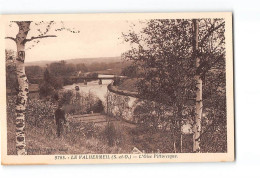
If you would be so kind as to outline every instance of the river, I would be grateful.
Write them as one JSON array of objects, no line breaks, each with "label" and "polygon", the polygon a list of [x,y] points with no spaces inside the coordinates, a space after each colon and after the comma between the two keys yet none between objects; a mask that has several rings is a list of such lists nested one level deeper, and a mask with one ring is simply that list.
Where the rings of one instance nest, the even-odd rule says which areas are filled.
[{"label": "river", "polygon": [[[106,80],[102,80],[102,85],[99,85],[99,81],[98,80],[92,81],[87,83],[87,85],[83,83],[76,83],[72,85],[67,85],[63,87],[63,89],[68,90],[75,90],[75,86],[79,86],[79,92],[86,93],[92,92],[91,93],[96,95],[100,100],[104,102],[106,101],[107,87],[112,81],[113,80],[107,79]],[[114,75],[100,75],[97,77],[114,77]]]}]

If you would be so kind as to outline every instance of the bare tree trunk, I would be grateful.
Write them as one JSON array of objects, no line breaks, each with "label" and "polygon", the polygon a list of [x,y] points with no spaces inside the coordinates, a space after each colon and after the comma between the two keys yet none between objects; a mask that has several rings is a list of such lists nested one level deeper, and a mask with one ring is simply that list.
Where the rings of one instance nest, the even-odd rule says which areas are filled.
[{"label": "bare tree trunk", "polygon": [[17,54],[16,62],[16,73],[18,81],[19,89],[17,97],[16,108],[16,146],[17,154],[20,155],[26,155],[27,153],[25,147],[26,147],[25,138],[25,113],[27,102],[29,89],[28,88],[28,80],[25,73],[25,68],[24,64],[25,56],[25,50],[24,52],[25,46],[26,38],[29,31],[30,23],[31,22],[26,21],[22,21],[20,22],[16,22],[19,28],[19,32],[16,36]]},{"label": "bare tree trunk", "polygon": [[[196,99],[195,118],[195,123],[193,127],[193,152],[200,152],[200,142],[201,126],[202,108],[203,108],[202,99],[202,80],[199,73],[197,71],[196,74],[195,78],[196,82]],[[198,56],[198,36],[199,32],[198,27],[198,20],[196,19],[193,20],[194,30],[194,46],[193,48],[195,55],[194,55],[196,63],[196,67],[197,69],[200,65],[200,60]]]},{"label": "bare tree trunk", "polygon": [[173,142],[174,148],[174,153],[177,153],[176,146],[176,140],[174,138],[174,144]]}]

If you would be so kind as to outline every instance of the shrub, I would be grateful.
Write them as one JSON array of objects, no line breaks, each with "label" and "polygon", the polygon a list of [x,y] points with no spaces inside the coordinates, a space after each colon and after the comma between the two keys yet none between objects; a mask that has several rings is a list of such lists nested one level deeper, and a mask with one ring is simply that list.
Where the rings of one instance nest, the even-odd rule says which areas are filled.
[{"label": "shrub", "polygon": [[103,101],[99,100],[94,104],[92,112],[93,111],[95,113],[100,113],[104,111],[104,107],[102,102]]},{"label": "shrub", "polygon": [[72,90],[65,90],[67,91],[62,91],[59,93],[60,97],[60,102],[64,105],[64,109],[66,113],[75,114],[84,114],[89,113],[92,111],[96,113],[98,113],[103,112],[104,108],[104,107],[101,100],[98,97],[91,93],[82,93],[76,92]]},{"label": "shrub", "polygon": [[57,77],[53,75],[50,73],[49,72],[47,68],[44,73],[44,78],[42,82],[40,84],[40,96],[42,97],[46,97],[52,95],[56,91],[54,90],[61,89],[63,85],[63,78],[59,77]]},{"label": "shrub", "polygon": [[138,75],[137,71],[138,71],[136,66],[132,65],[128,66],[122,69],[121,75],[126,76],[132,78],[136,78],[138,76],[137,73]]},{"label": "shrub", "polygon": [[44,82],[40,84],[40,88],[39,92],[41,97],[46,97],[52,95],[54,91],[54,87],[49,84],[49,83]]},{"label": "shrub", "polygon": [[117,77],[115,77],[113,84],[114,86],[118,86],[123,83],[124,79]]},{"label": "shrub", "polygon": [[73,91],[71,90],[69,90],[64,92],[63,91],[60,102],[63,104],[70,104],[72,101],[73,95]]}]

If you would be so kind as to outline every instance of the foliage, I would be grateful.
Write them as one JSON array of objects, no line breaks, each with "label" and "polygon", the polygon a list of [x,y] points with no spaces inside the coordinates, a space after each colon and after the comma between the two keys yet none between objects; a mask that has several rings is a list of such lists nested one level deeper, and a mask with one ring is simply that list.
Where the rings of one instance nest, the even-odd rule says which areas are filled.
[{"label": "foliage", "polygon": [[[132,44],[132,49],[122,55],[123,59],[131,61],[133,65],[137,68],[140,74],[137,83],[138,93],[145,99],[158,102],[172,107],[172,116],[171,123],[176,126],[175,121],[182,121],[186,119],[192,122],[194,118],[196,90],[196,85],[195,76],[198,74],[203,81],[203,113],[202,134],[201,138],[203,138],[204,132],[207,133],[208,127],[212,124],[217,125],[221,128],[225,128],[226,124],[226,111],[225,98],[226,94],[225,87],[225,39],[224,35],[225,29],[225,21],[222,19],[198,19],[199,25],[199,44],[198,51],[193,51],[194,41],[193,19],[153,19],[144,22],[145,26],[139,33],[132,31],[123,35],[124,41]],[[148,119],[149,123],[152,121],[151,112],[155,109],[148,109],[152,111],[146,113],[143,117]],[[195,59],[199,57],[200,63],[196,68]],[[202,151],[211,151],[212,149],[208,146]],[[144,106],[144,111],[151,106]],[[227,141],[223,139],[222,141],[216,141],[221,143]],[[218,136],[215,132],[213,137]]]},{"label": "foliage", "polygon": [[132,78],[136,78],[138,75],[138,71],[137,67],[133,65],[130,65],[122,69],[121,75],[126,76]]},{"label": "foliage", "polygon": [[89,78],[97,78],[98,77],[98,73],[90,73],[86,76]]},{"label": "foliage", "polygon": [[99,99],[98,99],[95,104],[94,104],[92,108],[94,113],[100,113],[104,112],[104,106],[101,100]]},{"label": "foliage", "polygon": [[116,130],[114,124],[112,122],[108,122],[105,128],[104,133],[107,139],[108,144],[109,146],[113,146],[116,140]]},{"label": "foliage", "polygon": [[[49,101],[35,98],[29,98],[28,103],[26,114],[26,125],[27,147],[29,155],[35,155],[66,154],[103,153],[119,153],[122,149],[118,146],[110,146],[100,138],[104,133],[104,128],[93,123],[85,123],[74,121],[67,117],[67,125],[63,126],[62,137],[60,138],[57,137],[56,132],[57,131],[54,116],[54,112],[56,108],[55,104]],[[8,155],[15,155],[15,117],[16,119],[15,110],[15,106],[16,96],[8,96],[7,101],[7,129],[8,133],[7,137],[8,143]],[[47,148],[52,150],[44,150]],[[66,147],[65,150],[61,147]],[[122,152],[126,154],[126,151]]]},{"label": "foliage", "polygon": [[44,73],[44,77],[43,80],[40,85],[40,95],[41,97],[45,97],[49,96],[54,95],[55,90],[61,89],[63,85],[63,80],[60,78],[55,76],[50,73],[49,72],[47,68]]},{"label": "foliage", "polygon": [[76,92],[73,90],[65,90],[59,92],[59,101],[62,105],[63,104],[65,112],[71,114],[84,114],[91,113],[91,111],[97,113],[103,112],[104,108],[104,107],[101,100],[98,97],[91,93],[85,94],[87,93],[80,92]]},{"label": "foliage", "polygon": [[191,56],[192,40],[191,30],[192,32],[191,21],[185,20],[152,20],[147,22],[147,26],[142,30],[141,34],[137,34],[134,32],[125,35],[125,41],[129,42],[134,45],[132,49],[122,56],[127,60],[133,61],[133,64],[140,68],[141,77],[137,83],[138,90],[141,95],[147,99],[167,103],[172,106],[174,103],[183,102],[183,98],[187,96],[191,90],[194,90],[194,82],[192,78],[195,70]]},{"label": "foliage", "polygon": [[95,62],[90,64],[84,63],[72,64],[74,63],[67,63],[63,60],[64,61],[55,62],[48,64],[47,67],[37,66],[36,65],[30,66],[26,66],[25,68],[27,77],[28,77],[29,82],[35,84],[35,83],[40,84],[43,82],[44,74],[45,71],[48,70],[52,79],[56,81],[58,88],[61,86],[66,85],[70,85],[76,82],[70,77],[74,77],[81,76],[91,78],[97,78],[99,73],[102,74],[116,74],[120,75],[122,67],[123,68],[129,65],[128,63],[115,62],[107,63],[101,63]]},{"label": "foliage", "polygon": [[113,80],[113,85],[116,86],[117,86],[121,85],[124,81],[125,80],[119,77],[115,77],[114,82]]},{"label": "foliage", "polygon": [[165,129],[167,123],[169,123],[173,115],[172,113],[173,109],[171,107],[162,104],[147,100],[140,100],[136,102],[136,106],[134,110],[134,114],[135,120],[147,127],[157,131],[161,128],[161,129]]},{"label": "foliage", "polygon": [[62,96],[60,100],[61,104],[66,104],[64,105],[72,103],[73,98],[74,94],[72,90],[68,90],[66,91],[65,91],[61,94],[59,95]]},{"label": "foliage", "polygon": [[46,69],[39,66],[34,65],[32,66],[26,66],[25,68],[25,72],[30,83],[32,83],[33,79],[36,78],[40,78],[44,72],[44,69]]},{"label": "foliage", "polygon": [[[130,153],[134,146],[141,150],[145,150],[145,152],[154,152],[158,150],[169,153],[172,152],[173,144],[171,135],[164,131],[155,132],[146,126],[130,124],[120,121],[109,121],[114,124],[108,127],[108,123],[87,123],[71,120],[70,116],[67,116],[67,124],[63,129],[63,134],[61,138],[57,138],[56,133],[57,130],[53,114],[56,108],[54,104],[49,101],[37,99],[30,99],[28,103],[30,110],[27,111],[27,118],[26,129],[28,154],[33,155],[65,154],[104,153]],[[13,137],[15,136],[15,115],[14,111],[15,101],[15,97],[11,97],[9,96],[7,100],[7,114],[8,118],[7,123],[8,137],[8,154],[14,154],[15,146],[15,141]],[[64,151],[60,151],[64,146],[66,150]],[[47,148],[56,150],[43,150]],[[109,147],[109,141],[113,145]]]},{"label": "foliage", "polygon": [[60,76],[66,74],[68,69],[66,66],[66,62],[64,61],[60,61],[62,62],[57,62],[51,63],[48,67],[48,69],[50,72],[51,73],[55,76]]},{"label": "foliage", "polygon": [[[26,114],[26,124],[31,125],[38,127],[48,126],[49,121],[47,120],[52,119],[53,119],[54,122],[54,106],[52,102],[35,98],[29,98],[27,105]],[[13,121],[11,122],[14,123],[15,123],[15,106],[16,96],[9,96],[7,100],[7,109],[8,119]]]},{"label": "foliage", "polygon": [[39,88],[39,92],[41,97],[46,97],[52,95],[54,91],[55,90],[53,86],[51,86],[51,84],[44,82],[40,84]]}]

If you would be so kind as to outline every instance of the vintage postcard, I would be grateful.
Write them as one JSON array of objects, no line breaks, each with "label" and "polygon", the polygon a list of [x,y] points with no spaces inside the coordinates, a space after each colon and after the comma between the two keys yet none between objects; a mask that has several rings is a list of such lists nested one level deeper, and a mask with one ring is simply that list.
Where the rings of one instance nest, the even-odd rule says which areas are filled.
[{"label": "vintage postcard", "polygon": [[155,13],[65,14],[11,15],[0,15],[1,83],[1,152],[2,164],[7,165],[30,164],[79,164],[114,163],[148,163],[171,162],[207,162],[234,161],[234,112],[232,34],[232,12],[227,12],[213,13]]}]

